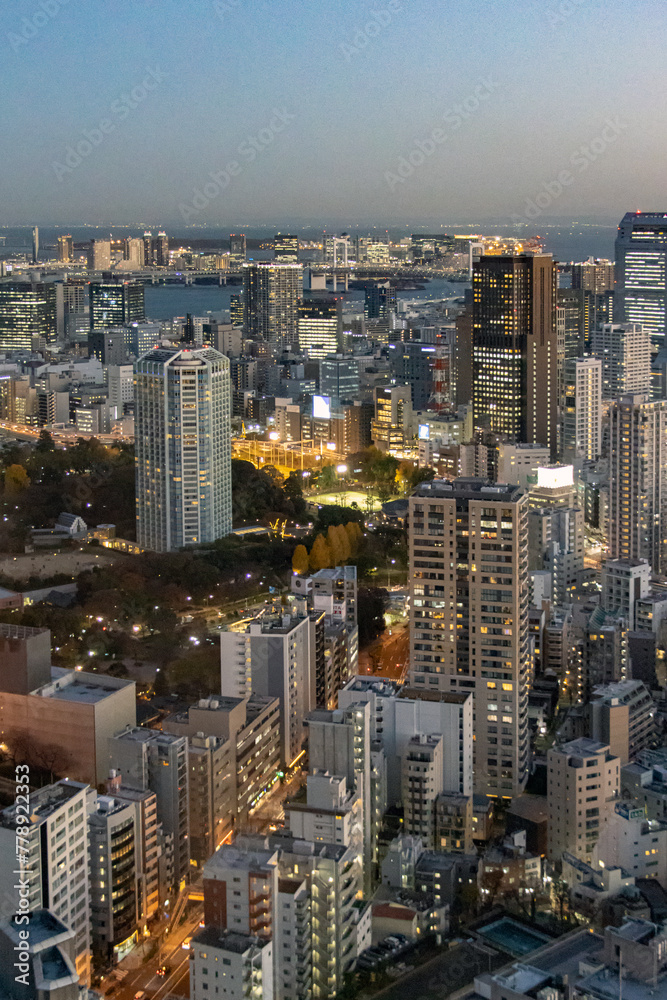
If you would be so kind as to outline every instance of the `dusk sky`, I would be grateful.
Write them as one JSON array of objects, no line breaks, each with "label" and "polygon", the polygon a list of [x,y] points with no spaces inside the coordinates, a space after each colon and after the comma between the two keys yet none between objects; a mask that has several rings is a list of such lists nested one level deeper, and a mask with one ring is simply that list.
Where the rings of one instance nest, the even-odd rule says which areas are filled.
[{"label": "dusk sky", "polygon": [[298,223],[349,221],[400,222],[430,218],[523,218],[539,195],[545,216],[620,218],[627,209],[665,209],[667,34],[664,2],[616,0],[465,0],[456,4],[426,0],[112,0],[3,0],[0,10],[3,152],[0,186],[1,225],[153,222],[221,226],[241,220],[256,224],[291,219]]}]

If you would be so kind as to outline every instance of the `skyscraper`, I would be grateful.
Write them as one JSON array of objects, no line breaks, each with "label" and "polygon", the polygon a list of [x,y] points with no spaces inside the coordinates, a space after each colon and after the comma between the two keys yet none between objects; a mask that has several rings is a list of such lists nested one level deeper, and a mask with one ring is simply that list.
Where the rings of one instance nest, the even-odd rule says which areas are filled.
[{"label": "skyscraper", "polygon": [[156,348],[139,359],[135,365],[136,385],[135,389],[137,536],[140,546],[157,551],[172,551],[190,545],[214,541],[231,531],[231,390],[228,359],[213,349],[186,350]]},{"label": "skyscraper", "polygon": [[233,260],[245,262],[247,255],[247,240],[245,234],[230,234],[230,256]]},{"label": "skyscraper", "polygon": [[167,267],[169,263],[169,239],[164,231],[160,231],[157,236],[152,242],[153,260],[156,267]]},{"label": "skyscraper", "polygon": [[392,285],[388,282],[380,284],[374,284],[366,287],[365,292],[364,315],[366,319],[388,319],[390,315],[397,312],[397,304],[396,287]]},{"label": "skyscraper", "polygon": [[39,231],[38,227],[34,227],[32,237],[32,263],[35,264],[38,262],[39,252]]},{"label": "skyscraper", "polygon": [[299,346],[301,351],[308,354],[310,358],[321,359],[329,355],[336,354],[340,347],[342,325],[341,300],[333,297],[329,299],[305,299],[298,306],[299,328]]},{"label": "skyscraper", "polygon": [[320,393],[324,396],[342,400],[353,400],[358,397],[360,385],[359,370],[359,360],[351,355],[330,354],[320,360]]},{"label": "skyscraper", "polygon": [[48,342],[56,338],[56,285],[26,282],[0,282],[0,352],[30,351],[33,337],[43,337]]},{"label": "skyscraper", "polygon": [[657,574],[667,572],[667,401],[648,402],[648,396],[643,394],[625,395],[612,405],[609,412],[610,436],[609,501],[609,529],[608,533],[609,553],[612,559],[646,559]]},{"label": "skyscraper", "polygon": [[277,234],[274,238],[274,258],[276,262],[296,263],[298,259],[299,249],[299,240],[298,236],[285,234]]},{"label": "skyscraper", "polygon": [[64,235],[57,238],[57,258],[59,262],[67,263],[72,261],[73,251],[73,241],[71,235]]},{"label": "skyscraper", "polygon": [[626,394],[635,393],[651,393],[651,346],[649,332],[639,324],[630,323],[622,324],[603,323],[591,333],[591,353],[603,362],[603,377],[602,392],[604,398],[614,399]]},{"label": "skyscraper", "polygon": [[149,231],[145,231],[143,236],[144,252],[144,265],[148,267],[152,266],[154,262],[153,249],[153,242],[152,233]]},{"label": "skyscraper", "polygon": [[662,340],[667,330],[667,213],[653,213],[628,212],[621,221],[615,245],[616,267],[616,284],[614,318],[620,323],[629,322],[642,324],[652,337]]},{"label": "skyscraper", "polygon": [[91,240],[88,253],[88,270],[101,271],[109,270],[111,266],[111,243],[108,238],[107,240]]},{"label": "skyscraper", "polygon": [[144,265],[145,245],[143,239],[137,238],[127,238],[123,240],[123,259],[128,262],[133,269],[141,269]]},{"label": "skyscraper", "polygon": [[563,460],[568,463],[572,463],[577,459],[595,460],[600,457],[602,440],[602,361],[598,358],[576,358],[566,360],[564,375],[563,410],[563,437],[562,442]]},{"label": "skyscraper", "polygon": [[558,384],[556,310],[556,268],[551,255],[524,254],[515,256],[483,256],[473,266],[473,417],[475,425],[502,435],[513,441],[541,444],[549,447],[554,459],[557,450]]},{"label": "skyscraper", "polygon": [[244,318],[245,335],[252,339],[261,339],[279,347],[298,344],[298,307],[303,291],[303,270],[300,264],[279,264],[271,262],[258,262],[245,265],[243,272]]},{"label": "skyscraper", "polygon": [[99,282],[91,282],[89,287],[90,301],[90,331],[95,331],[110,327],[136,322],[141,322],[145,319],[144,298],[144,286],[141,282],[121,281],[103,283]]},{"label": "skyscraper", "polygon": [[483,479],[459,479],[449,482],[438,480],[420,486],[409,499],[410,677],[411,686],[426,691],[474,692],[475,706],[475,793],[507,798],[521,792],[528,777],[528,732],[527,699],[529,666],[528,627],[527,495],[515,486],[495,486]]}]

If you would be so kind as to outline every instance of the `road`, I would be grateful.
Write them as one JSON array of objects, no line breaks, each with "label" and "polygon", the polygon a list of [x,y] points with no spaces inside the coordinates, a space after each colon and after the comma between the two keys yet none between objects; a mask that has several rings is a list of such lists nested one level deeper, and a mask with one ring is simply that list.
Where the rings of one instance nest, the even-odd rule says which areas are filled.
[{"label": "road", "polygon": [[395,680],[404,681],[407,675],[409,664],[409,626],[405,624],[387,629],[373,644],[359,654],[359,673],[368,675],[372,674],[381,677],[388,677]]},{"label": "road", "polygon": [[[147,1000],[163,1000],[168,996],[189,997],[189,964],[191,951],[182,948],[183,941],[195,933],[203,916],[203,906],[199,906],[194,917],[177,926],[176,930],[165,940],[159,953],[153,957],[142,961],[136,954],[122,961],[117,971],[103,978],[101,992],[114,1000],[134,1000],[135,994],[140,991],[146,991]],[[166,977],[157,976],[157,969],[164,964],[171,970]],[[147,938],[146,949],[152,942]]]}]

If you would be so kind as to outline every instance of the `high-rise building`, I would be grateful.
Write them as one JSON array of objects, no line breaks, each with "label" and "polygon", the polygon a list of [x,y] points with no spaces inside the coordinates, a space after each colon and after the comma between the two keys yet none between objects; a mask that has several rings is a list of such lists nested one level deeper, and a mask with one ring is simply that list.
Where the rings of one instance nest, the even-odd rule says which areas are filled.
[{"label": "high-rise building", "polygon": [[134,805],[108,796],[95,797],[89,804],[88,821],[89,845],[91,934],[93,951],[97,959],[105,963],[120,961],[138,941],[138,867],[140,860],[140,831],[135,827],[136,818]]},{"label": "high-rise building", "polygon": [[56,285],[50,284],[23,282],[0,282],[0,352],[9,353],[19,351],[31,351],[33,338],[37,337],[44,338],[48,343],[54,340],[56,335]]},{"label": "high-rise building", "polygon": [[298,339],[300,350],[310,358],[319,360],[329,355],[335,355],[340,348],[342,325],[341,299],[331,297],[331,299],[306,299],[300,302],[298,309]]},{"label": "high-rise building", "polygon": [[157,551],[172,551],[190,545],[213,541],[228,534],[232,527],[231,494],[231,388],[228,359],[211,348],[194,351],[158,348],[147,353],[135,363],[135,417],[137,456],[137,539],[144,548]]},{"label": "high-rise building", "polygon": [[164,231],[160,231],[157,236],[152,242],[153,261],[155,266],[160,267],[167,267],[169,264],[169,239]]},{"label": "high-rise building", "polygon": [[409,499],[410,609],[410,684],[424,691],[474,692],[475,704],[475,792],[508,799],[522,790],[528,777],[528,735],[527,694],[529,667],[528,622],[527,496],[516,486],[494,486],[486,480],[459,479],[452,482],[436,481],[421,485]]},{"label": "high-rise building", "polygon": [[39,231],[38,227],[34,227],[32,234],[32,263],[35,264],[38,262],[39,254]]},{"label": "high-rise building", "polygon": [[589,257],[586,261],[570,265],[572,289],[588,291],[599,294],[609,291],[614,291],[615,279],[615,271],[614,262],[608,260]]},{"label": "high-rise building", "polygon": [[322,358],[320,362],[320,378],[319,387],[321,395],[340,400],[351,401],[357,398],[360,389],[359,368],[359,360],[353,356],[333,353]]},{"label": "high-rise building", "polygon": [[109,283],[91,282],[89,287],[90,303],[90,331],[97,331],[102,329],[145,320],[144,293],[144,286],[141,282],[123,281]]},{"label": "high-rise building", "polygon": [[615,399],[629,393],[651,393],[651,346],[649,332],[638,324],[613,324],[609,323],[600,325],[591,335],[591,354],[602,361],[603,369],[602,395],[607,399]]},{"label": "high-rise building", "polygon": [[366,287],[365,292],[364,315],[365,319],[375,319],[388,320],[392,314],[397,313],[397,298],[396,287],[387,282],[383,283],[373,284]]},{"label": "high-rise building", "polygon": [[111,243],[110,239],[104,240],[95,239],[90,241],[88,256],[88,269],[94,271],[106,271],[110,269],[111,265]]},{"label": "high-rise building", "polygon": [[524,254],[516,256],[483,256],[473,267],[473,417],[475,425],[504,436],[509,440],[547,445],[555,459],[558,445],[558,367],[556,305],[557,270],[551,255]]},{"label": "high-rise building", "polygon": [[643,559],[607,559],[603,565],[602,572],[602,586],[601,605],[605,612],[622,616],[627,622],[629,631],[635,630],[635,605],[638,600],[648,596],[650,592],[651,568],[648,562]]},{"label": "high-rise building", "polygon": [[411,390],[412,406],[414,410],[423,410],[427,408],[433,391],[434,376],[435,346],[431,344],[425,344],[410,341],[406,342],[400,342],[389,345],[389,355],[390,369],[394,380],[397,385],[409,385]]},{"label": "high-rise building", "polygon": [[628,212],[621,221],[615,245],[616,281],[614,316],[619,323],[637,323],[642,325],[652,337],[661,341],[667,331],[667,216],[663,213]]},{"label": "high-rise building", "polygon": [[144,267],[145,257],[145,247],[144,240],[140,238],[127,238],[123,240],[123,260],[128,262],[128,268],[138,270]]},{"label": "high-rise building", "polygon": [[655,573],[663,574],[667,569],[667,401],[648,402],[646,394],[625,395],[610,407],[609,415],[610,433],[610,456],[608,533],[609,553],[612,559],[646,559],[651,565]]},{"label": "high-rise building", "polygon": [[594,848],[606,819],[612,814],[615,801],[618,797],[620,784],[620,760],[610,753],[609,746],[590,739],[583,738],[549,749],[547,758],[548,858],[557,864],[565,851],[588,863],[592,860]]},{"label": "high-rise building", "polygon": [[144,266],[150,267],[154,264],[153,247],[153,239],[151,231],[145,231],[143,236],[144,254],[143,252]]},{"label": "high-rise building", "polygon": [[231,259],[238,262],[246,260],[247,254],[247,240],[245,234],[230,234],[230,255]]},{"label": "high-rise building", "polygon": [[564,368],[562,450],[564,462],[573,463],[576,459],[596,460],[600,457],[602,445],[602,400],[603,362],[598,358],[576,358],[566,360]]},{"label": "high-rise building", "polygon": [[299,249],[299,240],[298,236],[285,234],[277,234],[274,238],[274,260],[279,262],[296,263],[298,259]]},{"label": "high-rise building", "polygon": [[272,262],[257,262],[243,266],[244,334],[249,338],[263,340],[279,347],[298,344],[298,308],[303,292],[303,269],[301,264],[279,264]]},{"label": "high-rise building", "polygon": [[230,322],[233,327],[242,327],[244,313],[242,296],[237,294],[232,294],[230,297]]},{"label": "high-rise building", "polygon": [[[28,912],[47,908],[75,934],[76,969],[83,983],[89,983],[91,955],[91,925],[87,811],[90,788],[85,784],[64,779],[56,783],[33,791],[30,795],[30,815],[27,821],[19,806],[13,805],[0,812],[0,897],[5,907],[7,899],[14,903],[11,912],[2,912],[7,917],[20,911],[16,877],[24,879],[26,884],[20,897],[28,901]],[[17,844],[19,835],[25,851],[24,873],[17,877]]]},{"label": "high-rise building", "polygon": [[57,258],[59,262],[68,263],[72,261],[73,253],[73,241],[71,235],[64,235],[57,238]]},{"label": "high-rise building", "polygon": [[123,785],[139,790],[155,792],[157,808],[157,819],[162,825],[164,833],[171,841],[174,861],[172,883],[172,890],[177,894],[184,882],[190,867],[188,743],[186,738],[134,726],[108,740],[108,752],[112,768],[121,773]]}]

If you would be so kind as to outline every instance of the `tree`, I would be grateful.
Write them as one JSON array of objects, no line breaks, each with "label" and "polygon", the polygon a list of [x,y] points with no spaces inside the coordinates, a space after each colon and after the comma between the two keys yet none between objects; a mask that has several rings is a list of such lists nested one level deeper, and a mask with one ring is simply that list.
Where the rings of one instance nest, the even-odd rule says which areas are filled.
[{"label": "tree", "polygon": [[294,551],[292,559],[292,567],[294,572],[300,575],[307,575],[309,568],[309,558],[307,548],[303,545],[297,545]]},{"label": "tree", "polygon": [[331,553],[326,540],[322,534],[318,534],[315,539],[309,557],[309,563],[311,571],[315,572],[323,568],[331,567],[332,563]]},{"label": "tree", "polygon": [[35,448],[36,452],[51,452],[55,451],[55,445],[52,436],[45,428],[40,433],[38,441]]},{"label": "tree", "polygon": [[30,485],[30,479],[25,469],[22,465],[14,464],[8,467],[5,471],[5,489],[8,494],[17,494],[27,489]]},{"label": "tree", "polygon": [[360,646],[367,645],[380,635],[385,629],[384,615],[387,603],[387,591],[377,588],[360,588],[358,592],[357,611],[358,615],[359,641]]},{"label": "tree", "polygon": [[335,526],[331,525],[328,529],[327,536],[327,542],[331,557],[331,566],[341,566],[344,561],[343,556],[343,552]]},{"label": "tree", "polygon": [[345,526],[345,530],[348,536],[352,556],[358,553],[362,538],[363,538],[363,533],[358,522],[354,521],[350,521]]},{"label": "tree", "polygon": [[347,563],[351,557],[352,553],[352,547],[345,526],[341,525],[338,525],[331,529],[336,535],[342,563]]}]

